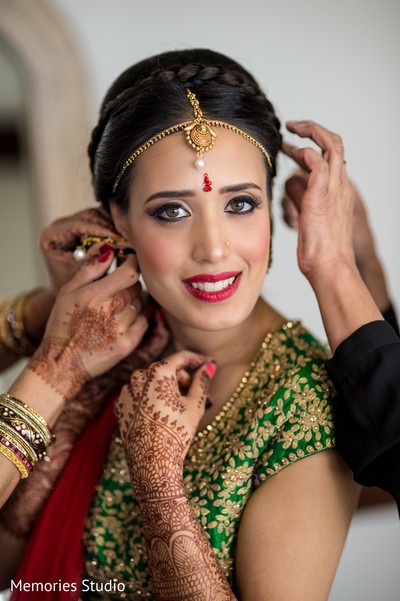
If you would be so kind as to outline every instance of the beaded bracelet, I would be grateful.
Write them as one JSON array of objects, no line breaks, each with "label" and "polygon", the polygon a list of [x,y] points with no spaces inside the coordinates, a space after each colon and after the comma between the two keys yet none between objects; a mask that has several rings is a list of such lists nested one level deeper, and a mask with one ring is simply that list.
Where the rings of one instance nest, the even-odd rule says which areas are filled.
[{"label": "beaded bracelet", "polygon": [[20,419],[8,409],[3,407],[0,405],[0,421],[3,425],[7,424],[16,434],[25,440],[28,445],[36,452],[38,459],[40,459],[46,455],[46,445],[39,434],[25,422]]},{"label": "beaded bracelet", "polygon": [[19,471],[22,480],[29,476],[29,470],[17,454],[13,452],[10,448],[1,442],[0,445],[0,453],[9,459]]},{"label": "beaded bracelet", "polygon": [[20,452],[26,457],[33,467],[36,464],[40,457],[36,452],[26,441],[21,435],[10,427],[7,423],[0,421],[0,436],[2,436],[19,449]]},{"label": "beaded bracelet", "polygon": [[33,466],[29,461],[26,456],[22,453],[18,447],[3,436],[0,436],[0,443],[2,444],[11,450],[14,454],[18,456],[24,464],[30,473],[31,472],[33,471]]}]

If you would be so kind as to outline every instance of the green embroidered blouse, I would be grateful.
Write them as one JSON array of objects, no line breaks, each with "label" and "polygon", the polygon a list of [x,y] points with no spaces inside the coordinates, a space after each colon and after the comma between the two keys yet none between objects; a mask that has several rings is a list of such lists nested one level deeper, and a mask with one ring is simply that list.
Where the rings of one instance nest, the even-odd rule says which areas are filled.
[{"label": "green embroidered blouse", "polygon": [[[204,529],[229,581],[232,582],[235,546],[241,514],[252,492],[266,479],[297,460],[334,446],[333,420],[331,402],[334,392],[325,370],[324,361],[328,356],[325,348],[298,323],[289,322],[274,333],[267,335],[256,358],[242,380],[236,392],[206,429],[198,433],[192,443],[185,461],[184,482],[198,519]],[[127,466],[121,441],[117,435],[113,439],[101,479],[94,494],[85,527],[84,537],[86,578],[90,580],[91,587],[103,592],[105,583],[116,593],[106,593],[106,599],[126,599],[155,598],[149,569],[147,565],[140,513],[132,493]],[[105,598],[103,593],[89,592],[83,599]]]}]

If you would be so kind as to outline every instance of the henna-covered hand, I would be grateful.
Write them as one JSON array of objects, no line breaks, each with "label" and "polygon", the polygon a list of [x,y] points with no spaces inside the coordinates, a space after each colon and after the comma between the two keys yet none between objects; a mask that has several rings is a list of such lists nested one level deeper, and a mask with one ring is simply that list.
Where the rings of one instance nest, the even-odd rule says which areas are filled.
[{"label": "henna-covered hand", "polygon": [[[138,501],[163,494],[168,490],[172,495],[181,490],[183,462],[204,410],[210,372],[209,359],[190,352],[179,352],[162,361],[154,363],[146,370],[138,370],[134,372],[128,385],[124,386],[116,403],[115,412],[119,422],[122,438],[124,443],[135,495]],[[188,373],[192,374],[191,383],[184,395],[180,389],[179,382],[184,380],[186,385]]]},{"label": "henna-covered hand", "polygon": [[22,481],[8,501],[0,511],[0,524],[15,537],[20,538],[28,537],[44,503],[68,460],[76,441],[86,425],[102,410],[105,401],[113,391],[119,390],[123,384],[129,382],[131,375],[134,370],[146,367],[160,356],[169,342],[170,334],[159,312],[155,312],[145,336],[139,347],[109,371],[88,382],[78,394],[65,405],[52,430],[56,438],[47,451],[47,460],[38,462],[33,472],[28,479]]},{"label": "henna-covered hand", "polygon": [[128,259],[110,275],[103,277],[113,258],[112,249],[106,249],[102,255],[93,256],[92,261],[85,264],[69,283],[64,286],[57,299],[48,322],[43,341],[28,365],[27,370],[34,373],[49,387],[60,395],[65,400],[75,396],[87,381],[107,371],[132,352],[139,344],[147,328],[147,319],[141,314],[137,314],[140,309],[137,284],[139,275],[135,265],[134,255],[129,255]]},{"label": "henna-covered hand", "polygon": [[196,518],[183,486],[183,462],[204,410],[209,380],[215,372],[215,367],[207,358],[188,352],[179,352],[162,361],[152,364],[148,369],[134,372],[129,384],[123,388],[115,408],[125,449],[134,494],[140,506],[149,563],[152,573],[158,599],[226,601],[235,599],[205,534]]},{"label": "henna-covered hand", "polygon": [[52,294],[56,296],[62,287],[69,282],[81,266],[73,257],[73,252],[82,235],[111,236],[116,235],[111,217],[105,211],[95,208],[88,208],[69,216],[59,218],[42,230],[40,238],[40,247],[45,259],[51,284]]}]

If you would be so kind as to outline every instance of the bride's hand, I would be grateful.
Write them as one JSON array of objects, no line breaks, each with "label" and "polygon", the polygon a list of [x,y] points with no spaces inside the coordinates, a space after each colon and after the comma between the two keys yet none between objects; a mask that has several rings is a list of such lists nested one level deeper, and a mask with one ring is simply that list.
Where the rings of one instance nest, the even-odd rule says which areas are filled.
[{"label": "bride's hand", "polygon": [[171,494],[181,491],[183,468],[183,462],[204,411],[209,382],[216,370],[209,358],[186,351],[181,351],[170,356],[164,360],[154,363],[147,370],[138,370],[134,372],[128,385],[124,386],[114,408],[120,427],[135,495],[138,501],[163,494]]}]

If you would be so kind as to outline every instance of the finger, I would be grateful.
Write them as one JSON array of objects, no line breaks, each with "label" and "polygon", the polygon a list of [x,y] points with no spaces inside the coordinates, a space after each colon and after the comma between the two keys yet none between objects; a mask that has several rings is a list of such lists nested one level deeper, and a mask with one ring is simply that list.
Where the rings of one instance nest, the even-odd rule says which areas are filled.
[{"label": "finger", "polygon": [[68,219],[66,223],[56,223],[50,226],[41,232],[39,241],[41,249],[45,252],[54,252],[73,253],[77,245],[79,245],[81,236],[85,235],[98,236],[115,236],[115,232],[107,227],[93,223],[89,223],[85,221],[74,221],[69,224]]},{"label": "finger", "polygon": [[162,363],[163,367],[164,365],[168,371],[172,371],[177,374],[180,370],[185,370],[188,372],[195,370],[202,365],[210,361],[210,358],[190,351],[179,351],[167,357]]},{"label": "finger", "polygon": [[283,211],[283,216],[284,220],[288,226],[294,229],[298,229],[299,221],[299,211],[294,203],[288,196],[284,196],[281,202],[281,204]]},{"label": "finger", "polygon": [[299,148],[296,146],[285,142],[282,150],[285,154],[293,159],[297,164],[308,172],[308,187],[313,187],[319,193],[325,194],[328,192],[329,182],[329,164],[316,150],[310,147],[303,148]]},{"label": "finger", "polygon": [[143,318],[143,316],[134,304],[125,304],[121,310],[116,314],[116,318],[121,332],[124,333],[128,331],[129,329],[141,315]]},{"label": "finger", "polygon": [[[161,353],[166,347],[170,338],[170,333],[163,316],[160,310],[156,310],[152,319],[152,325],[151,334],[147,336],[137,351],[138,355],[147,364],[152,363]],[[152,306],[149,304],[146,309]],[[151,315],[147,315],[148,318],[151,318]]]},{"label": "finger", "polygon": [[192,375],[187,371],[183,369],[182,369],[177,372],[177,378],[179,389],[181,395],[186,396],[190,387],[192,380]]},{"label": "finger", "polygon": [[213,378],[216,372],[216,366],[213,361],[209,361],[204,365],[197,369],[193,376],[192,381],[186,396],[189,400],[189,398],[197,399],[202,401],[201,405],[203,410],[205,409],[205,405],[208,391],[211,379]]},{"label": "finger", "polygon": [[129,327],[125,336],[129,344],[129,348],[124,356],[127,356],[134,350],[139,346],[148,328],[148,321],[143,314],[139,314],[130,327]]},{"label": "finger", "polygon": [[333,181],[340,180],[343,174],[344,156],[344,148],[342,139],[339,135],[312,121],[306,120],[302,121],[289,121],[286,125],[288,130],[304,138],[305,137],[311,138],[321,149],[324,158],[328,161],[331,168],[330,174]]},{"label": "finger", "polygon": [[[93,295],[99,295],[100,300],[105,300],[110,299],[118,293],[137,284],[139,278],[139,274],[135,267],[135,258],[130,254],[125,262],[110,274],[104,277],[115,258],[112,246],[102,254],[89,258],[66,287],[70,291],[77,289],[92,282],[93,286],[92,291]],[[91,249],[92,254],[96,252],[97,246]]]},{"label": "finger", "polygon": [[[68,283],[64,285],[63,290],[69,292],[75,291],[89,284],[95,284],[105,275],[114,258],[113,252],[110,249],[101,255],[92,258],[84,263],[78,271]],[[93,289],[93,294],[97,293],[97,289]],[[115,290],[117,293],[119,290]]]},{"label": "finger", "polygon": [[285,191],[288,196],[297,204],[298,204],[297,200],[302,198],[304,192],[307,187],[309,177],[308,173],[302,169],[298,169],[285,181]]}]

